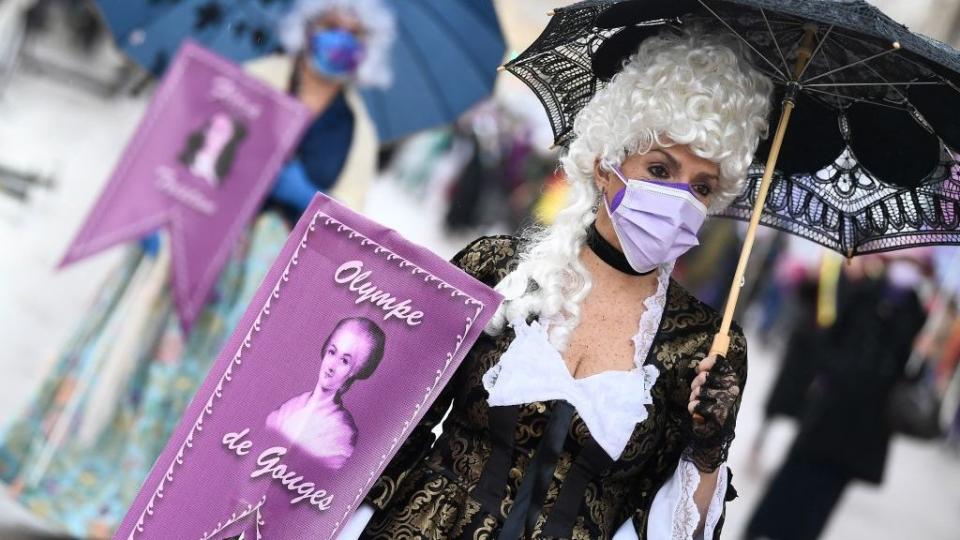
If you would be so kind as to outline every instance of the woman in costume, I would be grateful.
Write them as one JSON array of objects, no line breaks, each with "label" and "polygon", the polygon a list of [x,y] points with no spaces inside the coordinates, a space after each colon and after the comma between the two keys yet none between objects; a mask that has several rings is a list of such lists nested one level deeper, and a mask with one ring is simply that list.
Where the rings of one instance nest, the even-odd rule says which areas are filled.
[{"label": "woman in costume", "polygon": [[289,400],[267,417],[266,426],[284,437],[288,443],[313,457],[325,467],[333,469],[341,468],[353,452],[356,442],[357,430],[352,416],[342,403],[342,396],[351,386],[354,381],[370,377],[382,359],[384,353],[385,337],[382,329],[369,319],[359,317],[341,320],[324,343],[317,382],[314,389]]},{"label": "woman in costume", "polygon": [[[696,233],[709,210],[721,210],[741,190],[757,144],[767,128],[771,83],[740,56],[736,45],[692,29],[679,34],[671,30],[644,41],[607,86],[597,93],[575,119],[575,137],[562,161],[570,186],[569,203],[548,229],[519,238],[504,236],[478,239],[454,258],[455,265],[504,294],[506,300],[447,386],[400,449],[340,538],[575,538],[717,538],[721,531],[725,502],[735,496],[726,462],[746,374],[746,344],[741,330],[735,326],[727,358],[707,356],[722,317],[669,279],[675,259],[697,242]],[[431,432],[453,405],[437,441]]]},{"label": "woman in costume", "polygon": [[393,34],[392,13],[378,0],[299,0],[284,23],[283,35],[288,54],[259,60],[248,66],[250,72],[297,96],[315,115],[291,162],[280,173],[271,196],[234,248],[205,307],[188,336],[183,335],[173,307],[169,279],[169,244],[157,234],[130,251],[106,284],[24,414],[0,431],[0,478],[27,508],[43,520],[75,537],[110,538],[188,403],[284,243],[291,227],[317,190],[325,190],[358,209],[366,184],[374,176],[376,160],[375,132],[353,92],[353,86],[390,84],[388,53]]}]

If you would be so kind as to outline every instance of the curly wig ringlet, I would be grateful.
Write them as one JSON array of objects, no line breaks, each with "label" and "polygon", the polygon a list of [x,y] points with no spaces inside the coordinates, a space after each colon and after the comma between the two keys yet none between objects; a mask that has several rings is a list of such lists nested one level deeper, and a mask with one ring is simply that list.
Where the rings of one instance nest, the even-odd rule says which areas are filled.
[{"label": "curly wig ringlet", "polygon": [[696,27],[682,30],[669,29],[643,41],[636,53],[630,56],[619,73],[587,103],[574,121],[574,137],[561,161],[570,188],[566,207],[559,213],[550,227],[525,231],[519,266],[496,287],[506,299],[486,330],[496,335],[510,322],[534,314],[555,319],[551,327],[551,339],[558,348],[564,348],[569,334],[579,322],[579,305],[591,288],[591,277],[578,258],[589,224],[595,219],[599,194],[594,183],[595,162],[621,163],[628,155],[647,153],[653,146],[688,145],[695,154],[719,164],[720,182],[710,208],[713,212],[724,208],[742,189],[760,137],[766,135],[773,86],[770,80],[750,65],[739,43],[733,39],[709,34]]},{"label": "curly wig ringlet", "polygon": [[289,54],[296,54],[304,50],[306,38],[304,30],[308,22],[332,10],[341,10],[355,16],[365,30],[365,51],[364,56],[357,70],[356,81],[360,86],[384,88],[389,87],[393,80],[390,62],[390,51],[395,38],[395,19],[393,13],[382,0],[297,0],[287,15],[281,20],[279,35],[284,48]]}]

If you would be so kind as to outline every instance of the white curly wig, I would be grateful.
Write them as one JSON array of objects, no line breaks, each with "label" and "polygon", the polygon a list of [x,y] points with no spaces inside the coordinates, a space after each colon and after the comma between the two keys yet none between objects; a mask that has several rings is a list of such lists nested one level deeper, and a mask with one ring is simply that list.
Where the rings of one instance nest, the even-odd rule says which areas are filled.
[{"label": "white curly wig", "polygon": [[305,46],[305,26],[312,20],[331,10],[341,10],[357,18],[366,31],[365,51],[364,56],[357,70],[356,81],[360,86],[387,88],[392,82],[392,73],[390,61],[390,51],[395,38],[395,20],[393,12],[380,0],[297,0],[292,8],[280,22],[279,31],[280,40],[285,50],[292,55],[302,51]]},{"label": "white curly wig", "polygon": [[580,304],[591,288],[591,276],[578,259],[589,225],[595,219],[599,197],[594,181],[594,163],[621,163],[629,155],[648,152],[654,145],[688,145],[695,154],[720,165],[719,189],[710,208],[714,212],[725,207],[742,189],[760,137],[766,135],[772,88],[770,80],[750,65],[737,41],[691,28],[679,32],[671,28],[645,40],[605,88],[598,91],[576,117],[573,128],[574,137],[561,161],[569,187],[567,204],[549,228],[525,231],[518,267],[496,287],[506,298],[486,330],[497,335],[507,323],[535,314],[553,319],[550,336],[555,346],[564,349],[570,333],[579,322]]}]

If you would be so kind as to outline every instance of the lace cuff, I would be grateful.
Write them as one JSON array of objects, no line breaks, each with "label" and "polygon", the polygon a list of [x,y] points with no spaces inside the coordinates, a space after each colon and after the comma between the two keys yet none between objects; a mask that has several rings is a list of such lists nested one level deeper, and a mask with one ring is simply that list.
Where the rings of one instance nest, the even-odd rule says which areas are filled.
[{"label": "lace cuff", "polygon": [[695,463],[698,469],[705,472],[713,472],[727,460],[728,452],[735,435],[736,416],[739,406],[743,379],[745,375],[741,376],[731,362],[723,356],[717,356],[716,362],[708,373],[697,398],[698,404],[694,410],[703,417],[703,421],[690,423],[690,443],[684,452],[684,457]]},{"label": "lace cuff", "polygon": [[[700,516],[694,497],[701,478],[697,467],[690,461],[681,459],[675,473],[660,489],[655,496],[650,511],[647,528],[647,539],[652,540],[694,540],[694,534],[699,524]],[[726,465],[721,463],[716,487],[708,509],[702,538],[711,539],[723,512],[724,500],[728,481]]]}]

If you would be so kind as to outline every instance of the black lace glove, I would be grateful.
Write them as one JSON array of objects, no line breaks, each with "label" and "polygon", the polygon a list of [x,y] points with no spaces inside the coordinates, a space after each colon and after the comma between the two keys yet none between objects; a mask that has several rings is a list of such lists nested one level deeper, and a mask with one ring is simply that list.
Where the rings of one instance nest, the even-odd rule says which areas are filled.
[{"label": "black lace glove", "polygon": [[693,416],[693,420],[691,424],[690,443],[683,455],[702,472],[713,472],[726,460],[731,442],[734,438],[735,421],[741,390],[738,375],[732,366],[723,355],[704,359],[697,368],[698,374],[691,384],[691,391],[688,409]]}]

